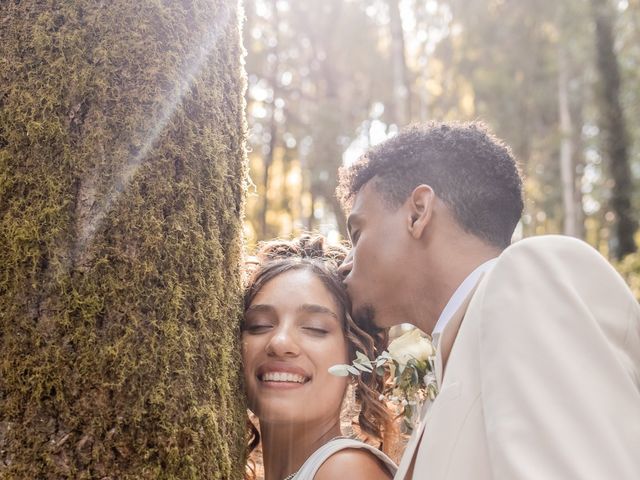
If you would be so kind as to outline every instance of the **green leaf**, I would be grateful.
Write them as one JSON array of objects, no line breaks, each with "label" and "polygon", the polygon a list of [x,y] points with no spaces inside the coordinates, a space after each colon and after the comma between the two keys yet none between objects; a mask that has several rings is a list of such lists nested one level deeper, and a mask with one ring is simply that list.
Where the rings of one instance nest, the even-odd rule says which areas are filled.
[{"label": "green leaf", "polygon": [[368,366],[357,363],[354,362],[353,366],[362,371],[367,372],[372,372],[372,369],[369,367]]},{"label": "green leaf", "polygon": [[338,364],[330,367],[329,366],[328,372],[332,375],[341,377],[345,377],[349,375],[349,368],[352,368],[348,365],[342,364]]},{"label": "green leaf", "polygon": [[384,350],[378,357],[378,359],[383,359],[392,360],[392,358],[388,351]]},{"label": "green leaf", "polygon": [[375,364],[378,368],[379,367],[384,365],[389,362],[389,359],[385,357],[380,356],[376,359]]},{"label": "green leaf", "polygon": [[363,353],[359,351],[356,351],[356,360],[360,360],[358,361],[363,362],[371,363],[371,360]]}]

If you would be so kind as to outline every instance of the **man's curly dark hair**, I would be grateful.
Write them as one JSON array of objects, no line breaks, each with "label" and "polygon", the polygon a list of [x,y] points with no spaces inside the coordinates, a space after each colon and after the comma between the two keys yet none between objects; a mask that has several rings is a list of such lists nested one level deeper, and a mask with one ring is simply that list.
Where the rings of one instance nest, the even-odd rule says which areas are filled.
[{"label": "man's curly dark hair", "polygon": [[509,148],[492,134],[482,122],[466,123],[434,123],[413,125],[403,130],[396,136],[372,148],[350,167],[341,169],[337,194],[345,210],[350,209],[354,198],[364,185],[373,179],[375,187],[390,208],[397,208],[404,203],[418,185],[426,184],[432,187],[435,193],[452,211],[457,221],[464,230],[499,248],[506,248],[510,243],[513,232],[523,210],[522,181],[516,162]]}]

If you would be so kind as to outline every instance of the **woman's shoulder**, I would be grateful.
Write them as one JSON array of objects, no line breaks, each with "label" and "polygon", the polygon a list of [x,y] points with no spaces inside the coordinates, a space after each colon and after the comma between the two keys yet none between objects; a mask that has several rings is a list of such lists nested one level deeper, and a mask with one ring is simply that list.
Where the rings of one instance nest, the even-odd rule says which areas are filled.
[{"label": "woman's shoulder", "polygon": [[373,479],[386,480],[391,479],[397,468],[391,459],[382,452],[374,447],[358,440],[347,438],[339,438],[331,441],[324,445],[313,454],[303,466],[295,478],[297,480],[326,480],[338,478],[347,474],[350,480],[366,480]]},{"label": "woman's shoulder", "polygon": [[348,475],[349,480],[386,480],[391,479],[393,475],[382,460],[371,451],[367,449],[352,447],[347,447],[331,455],[320,467],[315,475],[314,480],[333,480]]}]

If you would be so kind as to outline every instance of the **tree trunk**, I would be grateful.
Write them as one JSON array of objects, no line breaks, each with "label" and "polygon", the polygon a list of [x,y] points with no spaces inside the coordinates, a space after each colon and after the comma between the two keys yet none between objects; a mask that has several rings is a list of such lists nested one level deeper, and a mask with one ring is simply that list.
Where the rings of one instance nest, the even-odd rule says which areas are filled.
[{"label": "tree trunk", "polygon": [[273,58],[271,77],[272,96],[271,109],[270,107],[269,142],[268,149],[263,158],[264,175],[262,181],[263,191],[260,215],[260,237],[262,240],[267,239],[269,235],[267,218],[269,209],[269,194],[270,170],[273,163],[278,134],[277,111],[276,101],[280,94],[280,20],[277,0],[272,0],[271,5],[271,10],[273,17],[273,24],[275,31],[275,41],[271,51]]},{"label": "tree trunk", "polygon": [[[581,127],[573,129],[573,133],[574,157],[573,161],[575,178],[574,199],[577,227],[577,237],[585,240],[586,236],[585,213],[583,207],[583,201],[582,182],[584,174],[585,164],[584,151],[585,153],[584,141],[582,137]],[[580,89],[580,97],[574,100],[572,109],[570,107],[571,117],[575,120],[574,124],[580,126],[584,125],[584,117],[583,113],[584,105],[584,90]]]},{"label": "tree trunk", "polygon": [[268,149],[263,159],[264,172],[262,182],[262,204],[260,214],[260,239],[267,239],[269,234],[268,223],[267,219],[269,208],[269,192],[270,172],[274,159],[278,130],[275,111],[276,107],[274,102],[271,109],[270,130],[270,137]]},{"label": "tree trunk", "polygon": [[390,26],[392,63],[393,67],[394,101],[394,120],[397,125],[401,127],[406,125],[411,120],[411,107],[410,88],[406,63],[405,44],[399,5],[399,0],[388,0]]},{"label": "tree trunk", "polygon": [[558,45],[558,105],[560,124],[560,166],[564,215],[563,228],[564,235],[578,237],[577,216],[575,198],[575,176],[574,159],[573,128],[570,114],[568,88],[568,68],[565,47],[561,40]]},{"label": "tree trunk", "polygon": [[0,478],[54,479],[241,478],[243,470],[244,414],[239,374],[238,320],[241,314],[240,293],[241,223],[245,169],[243,102],[244,77],[236,1],[224,0],[187,0],[182,2],[27,0],[1,3],[0,118],[0,428]]},{"label": "tree trunk", "polygon": [[628,154],[628,140],[623,112],[620,101],[620,77],[617,56],[614,47],[613,25],[614,21],[612,9],[607,0],[591,0],[595,22],[597,65],[600,76],[600,125],[603,138],[603,154],[610,166],[611,175],[614,182],[611,199],[611,207],[616,216],[615,239],[613,250],[615,258],[619,259],[637,250],[634,239],[637,223],[634,218],[631,204],[632,182]]}]

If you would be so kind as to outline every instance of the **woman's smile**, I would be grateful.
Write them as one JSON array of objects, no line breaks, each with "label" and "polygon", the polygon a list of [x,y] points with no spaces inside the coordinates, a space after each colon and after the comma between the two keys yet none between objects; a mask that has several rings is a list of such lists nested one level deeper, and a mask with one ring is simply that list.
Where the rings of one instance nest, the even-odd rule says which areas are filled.
[{"label": "woman's smile", "polygon": [[269,362],[258,368],[257,374],[257,378],[261,387],[268,388],[287,389],[303,387],[311,380],[311,376],[302,368],[285,362]]}]

